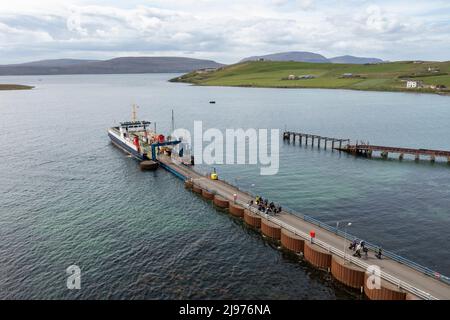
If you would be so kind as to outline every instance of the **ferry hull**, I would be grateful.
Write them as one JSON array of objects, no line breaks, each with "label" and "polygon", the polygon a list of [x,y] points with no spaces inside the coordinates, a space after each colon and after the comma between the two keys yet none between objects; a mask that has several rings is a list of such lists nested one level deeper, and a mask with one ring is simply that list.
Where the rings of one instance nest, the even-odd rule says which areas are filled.
[{"label": "ferry hull", "polygon": [[145,155],[138,152],[132,148],[122,141],[120,139],[110,132],[108,132],[108,136],[109,136],[113,144],[124,151],[125,152],[131,155],[135,158],[140,161],[146,160],[148,159]]}]

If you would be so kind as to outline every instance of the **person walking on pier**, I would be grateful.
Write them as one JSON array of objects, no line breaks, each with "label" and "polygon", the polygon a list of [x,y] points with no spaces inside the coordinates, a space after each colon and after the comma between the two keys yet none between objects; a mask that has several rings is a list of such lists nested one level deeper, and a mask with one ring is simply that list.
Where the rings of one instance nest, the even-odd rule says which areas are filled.
[{"label": "person walking on pier", "polygon": [[362,248],[361,243],[359,243],[356,248],[356,252],[353,255],[353,256],[361,258],[361,250]]},{"label": "person walking on pier", "polygon": [[382,248],[380,247],[379,246],[378,251],[375,256],[377,257],[375,258],[381,259],[382,255]]},{"label": "person walking on pier", "polygon": [[354,251],[355,251],[358,241],[357,243],[357,239],[354,239],[350,245],[349,248],[350,249]]}]

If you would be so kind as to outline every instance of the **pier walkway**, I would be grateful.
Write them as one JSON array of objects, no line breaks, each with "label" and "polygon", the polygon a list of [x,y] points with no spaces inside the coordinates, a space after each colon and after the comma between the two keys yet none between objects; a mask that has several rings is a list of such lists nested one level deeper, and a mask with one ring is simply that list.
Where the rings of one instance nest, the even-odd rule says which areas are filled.
[{"label": "pier walkway", "polygon": [[[326,151],[329,142],[331,142],[331,150],[338,149],[343,147],[343,143],[349,143],[351,139],[344,139],[331,137],[327,137],[323,136],[299,132],[285,131],[283,134],[283,140],[289,143],[292,141],[294,145],[298,139],[300,145],[302,145],[304,137],[304,142],[307,147],[309,140],[312,146],[314,146],[316,140],[317,142],[317,147],[320,148],[322,139],[324,142],[323,147]],[[334,148],[336,143],[338,143],[338,148]]]},{"label": "pier walkway", "polygon": [[342,148],[337,148],[338,150],[346,152],[357,155],[360,155],[368,157],[372,157],[374,152],[380,152],[382,158],[387,158],[389,153],[398,154],[399,159],[402,160],[405,154],[414,156],[416,160],[420,160],[420,156],[428,156],[431,161],[435,161],[436,157],[442,157],[446,158],[449,163],[450,161],[450,151],[439,150],[421,149],[394,147],[382,146],[366,144],[356,144],[354,145],[347,145]]},{"label": "pier walkway", "polygon": [[[349,241],[337,234],[308,221],[300,214],[295,214],[283,211],[275,216],[269,216],[248,205],[249,201],[255,199],[251,195],[221,180],[212,180],[195,171],[190,167],[172,162],[169,156],[160,155],[158,159],[162,167],[177,175],[181,179],[191,181],[196,187],[227,200],[231,204],[238,205],[267,221],[277,226],[282,230],[286,230],[303,239],[306,246],[313,246],[333,256],[344,260],[344,266],[353,266],[365,272],[369,266],[374,265],[379,267],[381,271],[382,285],[409,294],[409,298],[433,299],[450,299],[450,284],[425,274],[409,266],[384,256],[381,260],[374,257],[374,252],[370,250],[368,258],[357,258],[352,256],[352,251],[348,250]],[[311,230],[315,231],[315,237],[312,245],[310,233]]]}]

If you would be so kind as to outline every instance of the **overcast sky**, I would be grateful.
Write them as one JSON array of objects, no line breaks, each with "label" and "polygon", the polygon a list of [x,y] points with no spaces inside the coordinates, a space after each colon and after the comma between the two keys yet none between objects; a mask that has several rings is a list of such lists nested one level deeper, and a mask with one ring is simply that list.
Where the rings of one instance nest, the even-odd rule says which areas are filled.
[{"label": "overcast sky", "polygon": [[382,58],[388,60],[422,59],[427,60],[450,60],[450,0],[381,0],[377,1],[353,0],[342,1],[310,0],[147,0],[0,0],[0,64],[22,62],[41,59],[66,58],[106,59],[121,56],[139,56],[146,55],[183,56],[212,59],[224,63],[233,63],[246,56],[286,51],[312,51],[329,57],[347,54]]}]

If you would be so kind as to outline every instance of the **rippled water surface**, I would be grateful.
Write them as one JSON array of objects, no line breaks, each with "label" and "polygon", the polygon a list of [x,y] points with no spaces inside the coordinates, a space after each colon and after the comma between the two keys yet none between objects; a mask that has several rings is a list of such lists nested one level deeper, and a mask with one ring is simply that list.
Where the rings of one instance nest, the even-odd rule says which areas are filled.
[{"label": "rippled water surface", "polygon": [[[300,90],[199,87],[165,82],[173,75],[108,75],[1,77],[0,82],[37,85],[35,90],[0,92],[0,261],[0,298],[143,298],[338,299],[362,298],[357,294],[342,287],[328,276],[283,253],[241,223],[184,189],[183,182],[163,170],[142,173],[136,162],[111,145],[106,134],[107,127],[130,117],[130,103],[139,103],[141,118],[156,121],[158,130],[167,132],[170,127],[170,110],[175,109],[175,127],[192,128],[194,120],[203,120],[204,127],[231,128],[284,128],[328,136],[365,140],[377,144],[450,150],[450,98],[442,96],[333,90]],[[446,243],[450,242],[450,167],[445,163],[367,160],[316,148],[280,143],[280,172],[274,176],[259,176],[259,168],[246,166],[217,166],[219,175],[254,193],[260,193],[282,204],[333,225],[338,221],[352,221],[350,232],[443,273],[450,274],[450,257]],[[67,291],[65,269],[72,264],[80,266],[82,273],[82,290]]]}]

